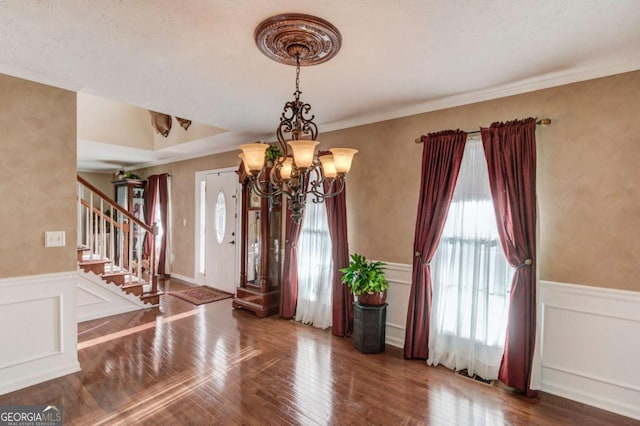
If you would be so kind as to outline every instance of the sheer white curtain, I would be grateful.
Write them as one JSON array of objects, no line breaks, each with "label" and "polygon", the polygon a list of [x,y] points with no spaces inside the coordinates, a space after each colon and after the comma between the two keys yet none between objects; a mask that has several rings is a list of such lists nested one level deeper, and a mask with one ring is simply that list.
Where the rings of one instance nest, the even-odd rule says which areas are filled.
[{"label": "sheer white curtain", "polygon": [[329,232],[325,203],[313,203],[308,196],[304,212],[303,224],[297,246],[298,276],[298,296],[295,320],[324,329],[332,326],[332,283],[333,271],[331,238]]},{"label": "sheer white curtain", "polygon": [[477,138],[470,138],[466,144],[459,175],[443,233],[438,249],[431,263],[433,292],[430,332],[428,365],[442,364],[449,368],[457,370],[467,369],[470,376],[477,374],[485,379],[496,379],[503,354],[509,303],[509,290],[514,271],[507,263],[499,241],[489,184],[487,168],[481,140]]}]

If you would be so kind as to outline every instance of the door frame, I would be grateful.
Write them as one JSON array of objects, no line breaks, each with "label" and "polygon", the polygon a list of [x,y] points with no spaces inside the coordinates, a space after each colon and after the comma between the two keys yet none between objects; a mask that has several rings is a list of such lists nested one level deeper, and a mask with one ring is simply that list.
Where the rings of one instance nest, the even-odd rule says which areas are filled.
[{"label": "door frame", "polygon": [[[205,285],[205,276],[202,272],[205,266],[206,260],[204,257],[204,253],[201,249],[202,240],[201,225],[203,218],[201,214],[201,208],[206,205],[206,200],[201,195],[201,186],[203,181],[206,186],[207,175],[234,172],[238,170],[237,166],[195,172],[195,194],[194,237],[194,282],[198,285]],[[237,289],[240,281],[239,273],[240,269],[240,239],[242,236],[240,234],[240,211],[242,204],[242,186],[238,180],[236,187],[236,211],[234,223],[236,240],[235,249],[235,262],[234,285]]]}]

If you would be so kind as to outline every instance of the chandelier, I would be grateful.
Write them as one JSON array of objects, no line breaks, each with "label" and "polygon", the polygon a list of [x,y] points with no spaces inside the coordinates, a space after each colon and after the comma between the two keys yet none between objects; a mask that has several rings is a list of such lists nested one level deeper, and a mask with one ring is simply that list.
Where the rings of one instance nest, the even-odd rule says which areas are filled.
[{"label": "chandelier", "polygon": [[241,145],[241,158],[253,192],[259,196],[273,200],[283,195],[288,198],[292,219],[297,223],[302,216],[307,197],[315,203],[322,203],[326,198],[335,197],[343,191],[352,160],[358,150],[347,148],[332,148],[327,152],[316,153],[318,129],[314,121],[315,116],[310,114],[311,105],[300,100],[300,67],[318,64],[327,61],[338,53],[341,43],[341,35],[334,26],[321,18],[300,14],[283,14],[266,19],[256,28],[254,36],[259,50],[268,57],[278,62],[295,66],[296,72],[294,99],[285,103],[276,132],[277,141],[282,156],[278,158],[270,165],[265,161],[266,151],[270,145],[263,143],[253,143]]}]

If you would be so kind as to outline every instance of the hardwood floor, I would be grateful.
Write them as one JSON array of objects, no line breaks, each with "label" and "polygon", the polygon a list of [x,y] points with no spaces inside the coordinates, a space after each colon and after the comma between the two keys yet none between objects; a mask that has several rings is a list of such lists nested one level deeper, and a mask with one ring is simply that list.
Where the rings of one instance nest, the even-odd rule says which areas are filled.
[{"label": "hardwood floor", "polygon": [[[232,311],[231,298],[198,307],[168,295],[163,297],[160,307],[79,324],[79,359],[83,371],[0,397],[0,405],[23,404],[63,404],[64,425],[115,424],[224,424],[274,424],[369,424],[392,425],[428,424],[442,425],[491,424],[555,424],[605,425],[640,424],[633,420],[548,394],[529,399],[457,375],[446,369],[429,367],[423,361],[405,361],[399,348],[387,347],[384,354],[364,355],[353,349],[353,340],[334,337],[329,332],[272,317],[261,319],[246,311]],[[166,281],[166,289],[181,289],[181,283]]]}]

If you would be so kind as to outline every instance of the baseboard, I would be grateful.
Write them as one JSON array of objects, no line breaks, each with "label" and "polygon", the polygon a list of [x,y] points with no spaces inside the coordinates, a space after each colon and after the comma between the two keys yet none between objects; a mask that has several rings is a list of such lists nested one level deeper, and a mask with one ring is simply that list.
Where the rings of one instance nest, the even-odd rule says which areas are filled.
[{"label": "baseboard", "polygon": [[100,312],[86,314],[78,318],[78,323],[89,321],[130,312],[153,307],[148,305],[144,308],[138,307],[132,307],[134,306],[126,307],[122,307]]},{"label": "baseboard", "polygon": [[199,285],[195,282],[194,278],[190,278],[173,272],[170,274],[171,278],[175,278],[186,283],[190,285],[196,286]]},{"label": "baseboard", "polygon": [[5,342],[0,353],[0,394],[10,392],[80,370],[77,355],[76,284],[77,270],[66,272],[0,279],[0,324],[11,324],[11,326],[0,327],[0,342]]},{"label": "baseboard", "polygon": [[640,355],[640,306],[640,292],[634,292],[545,281],[541,281],[539,287],[541,306],[538,323],[541,328],[541,380],[542,390],[640,420],[640,373],[636,366]]},{"label": "baseboard", "polygon": [[44,369],[35,374],[30,375],[26,377],[22,377],[11,382],[4,383],[0,383],[0,395],[6,394],[12,392],[31,386],[81,371],[80,363],[76,361],[64,366],[60,365],[57,366],[48,370]]},{"label": "baseboard", "polygon": [[395,324],[387,322],[386,325],[386,330],[385,343],[391,346],[400,348],[404,348],[405,328],[404,324],[402,326]]}]

